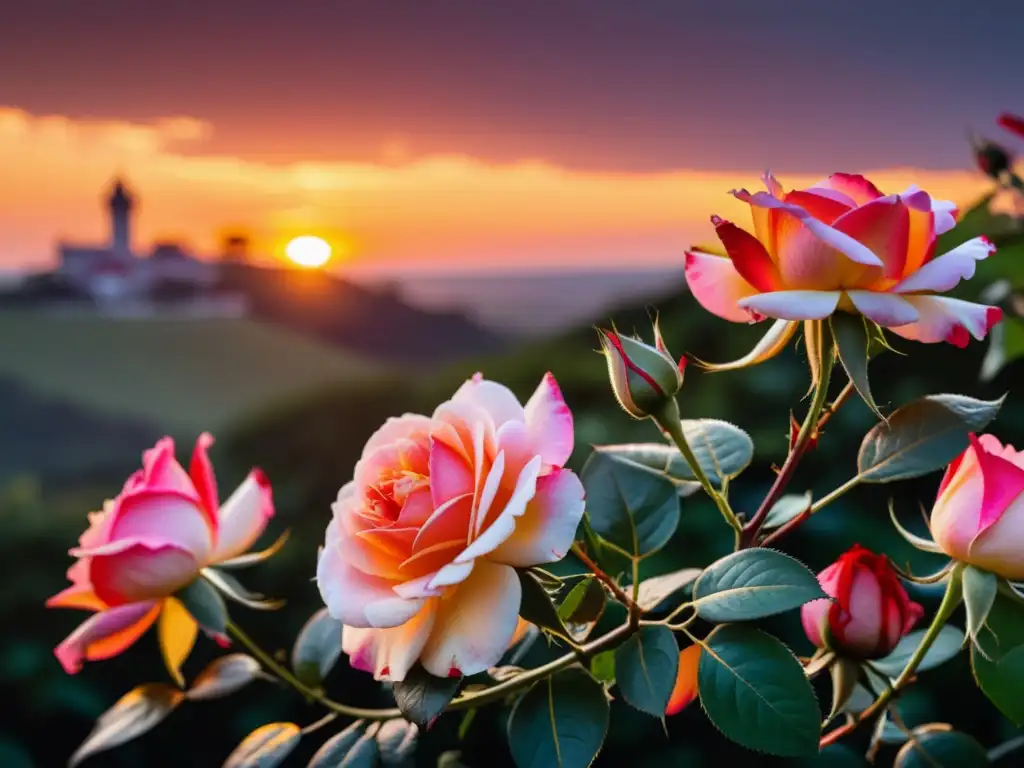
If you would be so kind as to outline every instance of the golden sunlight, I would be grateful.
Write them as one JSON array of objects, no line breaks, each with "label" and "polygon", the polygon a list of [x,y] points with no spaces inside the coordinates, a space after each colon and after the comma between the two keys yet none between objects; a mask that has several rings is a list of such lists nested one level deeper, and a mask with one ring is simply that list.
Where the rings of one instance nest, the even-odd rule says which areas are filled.
[{"label": "golden sunlight", "polygon": [[332,251],[331,246],[322,238],[310,235],[304,235],[291,240],[286,247],[286,254],[291,261],[298,265],[309,268],[315,268],[323,266],[330,259]]}]

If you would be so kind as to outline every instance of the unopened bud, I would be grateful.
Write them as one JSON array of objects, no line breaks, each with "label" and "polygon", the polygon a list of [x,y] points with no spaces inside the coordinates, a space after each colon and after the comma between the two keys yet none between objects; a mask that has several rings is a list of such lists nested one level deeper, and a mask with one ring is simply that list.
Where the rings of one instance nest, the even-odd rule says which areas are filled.
[{"label": "unopened bud", "polygon": [[676,363],[666,347],[657,324],[654,325],[655,345],[651,346],[635,338],[623,336],[614,331],[600,329],[600,339],[607,362],[612,388],[616,398],[625,411],[634,418],[641,419],[662,413],[682,387],[685,358]]}]

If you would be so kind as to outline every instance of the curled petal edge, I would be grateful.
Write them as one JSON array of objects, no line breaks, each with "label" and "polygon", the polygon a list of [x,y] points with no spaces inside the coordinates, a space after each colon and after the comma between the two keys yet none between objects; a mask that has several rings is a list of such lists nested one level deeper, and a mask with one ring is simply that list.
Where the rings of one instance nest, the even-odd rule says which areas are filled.
[{"label": "curled petal edge", "polygon": [[762,363],[772,358],[781,352],[792,338],[800,323],[799,321],[777,320],[748,354],[736,360],[725,363],[710,363],[694,358],[698,365],[710,372],[718,372],[736,370]]}]

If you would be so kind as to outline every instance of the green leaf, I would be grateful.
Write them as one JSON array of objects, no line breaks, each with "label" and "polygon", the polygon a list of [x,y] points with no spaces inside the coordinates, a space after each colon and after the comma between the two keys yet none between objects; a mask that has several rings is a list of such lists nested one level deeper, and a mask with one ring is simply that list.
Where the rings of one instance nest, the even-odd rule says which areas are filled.
[{"label": "green leaf", "polygon": [[462,678],[441,678],[431,675],[417,663],[406,675],[404,680],[393,683],[393,693],[397,704],[406,719],[422,727],[428,726],[436,717],[440,715],[456,693]]},{"label": "green leaf", "polygon": [[608,650],[597,654],[591,659],[590,666],[590,672],[596,679],[604,683],[614,683],[616,675],[615,660],[615,650]]},{"label": "green leaf", "polygon": [[915,728],[912,732],[915,738],[907,741],[897,754],[892,768],[979,768],[990,765],[985,749],[975,740],[966,734],[953,731],[947,724],[931,724]]},{"label": "green leaf", "polygon": [[912,478],[943,468],[969,446],[968,433],[981,431],[997,414],[1006,396],[995,401],[982,401],[960,395],[941,394],[926,396],[896,410],[890,415],[888,423],[879,423],[867,433],[860,447],[858,458],[858,474],[863,481],[879,483]]},{"label": "green leaf", "polygon": [[380,753],[380,758],[382,766],[399,766],[409,761],[415,751],[419,733],[419,728],[414,724],[401,719],[393,719],[383,723],[376,733],[376,737]]},{"label": "green leaf", "polygon": [[[700,466],[714,485],[721,487],[724,480],[737,476],[751,463],[754,451],[753,441],[744,430],[728,422],[713,419],[681,420],[683,432]],[[656,443],[597,446],[595,450],[648,469],[652,469],[678,483],[693,483],[698,479],[675,446]]]},{"label": "green leaf", "polygon": [[1007,595],[999,594],[993,604],[987,618],[985,631],[979,634],[971,651],[971,660],[975,678],[982,691],[1002,713],[1019,727],[1024,727],[1024,696],[1020,695],[1024,687],[1024,606]]},{"label": "green leaf", "polygon": [[[964,645],[964,632],[958,628],[947,624],[942,628],[933,644],[918,667],[918,672],[926,671],[942,664],[956,656]],[[889,677],[898,677],[922,641],[927,630],[917,630],[904,635],[890,655],[871,662],[871,666]]]},{"label": "green leaf", "polygon": [[871,393],[868,375],[868,364],[870,355],[871,339],[866,319],[862,316],[841,312],[833,315],[830,320],[832,332],[839,358],[853,386],[867,405],[880,419],[884,419]]},{"label": "green leaf", "polygon": [[225,636],[228,618],[228,612],[223,600],[218,592],[204,579],[198,578],[175,595],[203,630],[214,636]]},{"label": "green leaf", "polygon": [[549,630],[562,637],[567,637],[569,634],[550,595],[537,578],[530,572],[523,570],[516,570],[521,584],[522,595],[519,614],[523,619],[539,627]]},{"label": "green leaf", "polygon": [[967,565],[962,571],[962,593],[965,605],[967,620],[967,634],[975,640],[985,623],[996,597],[998,589],[998,580],[995,574]]},{"label": "green leaf", "polygon": [[679,499],[675,485],[663,475],[639,465],[618,458],[611,454],[596,450],[588,459],[582,471],[582,478],[587,500],[587,512],[592,529],[599,536],[630,555],[643,556],[650,554],[664,546],[675,532],[680,516]]},{"label": "green leaf", "polygon": [[642,581],[639,588],[638,597],[638,604],[646,611],[653,611],[664,603],[668,598],[690,586],[702,574],[702,568],[686,568]]},{"label": "green leaf", "polygon": [[585,624],[596,622],[604,612],[606,601],[606,596],[603,586],[596,578],[587,578],[578,583],[569,593],[558,608],[558,616],[565,622],[576,624]]},{"label": "green leaf", "polygon": [[756,548],[739,551],[720,559],[704,570],[694,585],[694,606],[702,619],[717,623],[757,619],[797,608],[811,600],[828,597],[821,588],[816,577],[806,566],[789,556],[769,549]]},{"label": "green leaf", "polygon": [[186,695],[189,700],[206,700],[224,697],[239,690],[263,675],[259,662],[250,656],[240,653],[233,653],[215,659],[196,677]]},{"label": "green leaf", "polygon": [[298,744],[301,737],[301,728],[293,723],[279,722],[265,725],[253,731],[240,743],[223,764],[223,768],[272,768],[279,765],[288,757]]},{"label": "green leaf", "polygon": [[145,733],[165,719],[184,698],[184,694],[178,689],[164,683],[150,683],[137,687],[126,694],[100,716],[90,734],[69,760],[69,768],[73,768],[90,756],[123,744]]},{"label": "green leaf", "polygon": [[284,600],[276,600],[266,599],[264,595],[252,592],[247,589],[231,574],[219,571],[213,568],[204,568],[202,572],[203,577],[223,595],[233,601],[255,610],[277,610],[285,604]]},{"label": "green leaf", "polygon": [[820,713],[815,695],[800,663],[788,648],[767,633],[742,625],[727,625],[716,628],[706,640],[700,657],[698,683],[701,701],[710,719],[726,737],[746,748],[784,757],[812,756],[817,754],[820,735]]},{"label": "green leaf", "polygon": [[342,649],[342,623],[331,617],[327,609],[323,608],[315,613],[305,624],[300,631],[293,646],[291,657],[292,668],[298,678],[306,685],[316,687],[324,680],[339,659]]},{"label": "green leaf", "polygon": [[507,731],[512,755],[518,768],[588,768],[600,750],[608,728],[609,712],[608,699],[602,686],[580,667],[571,667],[563,672],[535,683],[515,704],[509,716]]},{"label": "green leaf", "polygon": [[671,630],[664,626],[645,626],[616,649],[614,658],[617,683],[625,701],[637,709],[656,717],[663,717],[676,681],[679,659],[679,649]]},{"label": "green leaf", "polygon": [[374,733],[364,732],[365,721],[357,720],[340,732],[326,741],[313,756],[307,768],[373,768],[377,765],[379,750]]},{"label": "green leaf", "polygon": [[808,511],[812,503],[812,495],[809,491],[803,494],[791,494],[783,495],[772,507],[767,515],[763,528],[768,529],[778,528],[800,515]]}]

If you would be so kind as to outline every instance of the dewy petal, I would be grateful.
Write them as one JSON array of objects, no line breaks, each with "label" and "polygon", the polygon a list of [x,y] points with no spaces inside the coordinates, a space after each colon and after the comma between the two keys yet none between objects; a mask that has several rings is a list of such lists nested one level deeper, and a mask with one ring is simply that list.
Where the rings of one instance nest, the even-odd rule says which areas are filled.
[{"label": "dewy petal", "polygon": [[525,419],[534,452],[540,455],[545,464],[556,466],[564,466],[573,450],[574,440],[573,415],[564,400],[560,389],[553,375],[547,372],[525,406]]},{"label": "dewy petal", "polygon": [[247,551],[264,531],[269,521],[274,516],[274,508],[270,484],[262,471],[255,468],[225,502],[218,512],[219,519],[218,542],[211,559],[215,563],[233,558]]},{"label": "dewy petal", "polygon": [[527,506],[523,515],[516,521],[513,533],[489,555],[491,560],[517,567],[525,567],[558,561],[564,558],[572,544],[584,510],[584,489],[578,477],[570,470],[562,469],[539,478],[536,484],[536,493]]},{"label": "dewy petal", "polygon": [[730,259],[698,251],[687,251],[685,255],[685,274],[687,283],[694,297],[704,309],[726,320],[734,322],[749,322],[751,318],[749,313],[739,307],[739,300],[758,294],[757,290],[743,279]]},{"label": "dewy petal", "polygon": [[963,279],[970,279],[974,275],[977,262],[983,260],[996,251],[995,246],[986,237],[978,237],[963,243],[945,254],[930,261],[905,278],[891,289],[895,293],[935,292],[942,293],[951,290]]},{"label": "dewy petal", "polygon": [[833,223],[834,229],[849,235],[869,248],[884,263],[884,276],[895,279],[903,275],[906,261],[910,228],[910,211],[898,196],[880,197],[841,216]]},{"label": "dewy petal", "polygon": [[777,320],[749,353],[743,357],[727,363],[716,364],[699,361],[701,367],[709,371],[718,372],[738,369],[758,364],[774,357],[786,347],[800,323],[784,320]]},{"label": "dewy petal", "polygon": [[479,560],[473,572],[451,595],[440,601],[438,613],[428,641],[420,656],[420,660],[427,672],[440,677],[477,674],[496,664],[508,647],[517,627],[522,589],[514,568]]},{"label": "dewy petal", "polygon": [[463,384],[452,398],[452,402],[467,402],[483,409],[490,415],[496,428],[500,426],[507,421],[513,420],[523,422],[525,418],[524,409],[515,396],[508,388],[501,384],[483,378],[482,374],[478,373]]},{"label": "dewy petal", "polygon": [[884,327],[891,327],[916,322],[920,316],[917,309],[903,297],[888,293],[859,290],[850,290],[845,292],[850,301],[859,312],[870,320]]},{"label": "dewy petal", "polygon": [[492,552],[511,536],[517,524],[517,520],[526,512],[528,502],[535,496],[541,461],[538,455],[520,473],[513,492],[505,506],[495,518],[466,549],[454,559],[453,564],[465,563]]},{"label": "dewy petal", "polygon": [[202,502],[204,508],[211,517],[215,515],[219,507],[219,501],[218,492],[214,470],[208,455],[209,448],[214,444],[214,438],[210,433],[204,432],[198,437],[193,453],[189,469],[189,475]]},{"label": "dewy petal", "polygon": [[916,295],[907,294],[903,297],[918,310],[920,317],[917,322],[891,328],[893,332],[905,338],[926,343],[947,341],[959,347],[966,347],[971,336],[981,341],[993,326],[1002,319],[1002,311],[998,308],[977,304],[944,296]]},{"label": "dewy petal", "polygon": [[793,321],[798,320],[819,319],[830,316],[836,309],[841,295],[841,291],[794,290],[761,294],[740,300],[740,307],[768,317]]},{"label": "dewy petal", "polygon": [[215,524],[212,528],[199,500],[176,492],[154,491],[144,489],[122,496],[110,518],[107,539],[113,541],[124,539],[143,539],[170,543],[191,553],[197,562],[205,563],[212,549]]},{"label": "dewy petal", "polygon": [[55,654],[67,674],[74,674],[81,670],[83,660],[101,660],[117,655],[133,644],[155,621],[160,611],[160,602],[146,601],[117,607],[95,614],[84,622],[55,649]]},{"label": "dewy petal", "polygon": [[735,269],[744,280],[759,291],[768,291],[777,290],[783,287],[776,267],[762,243],[754,236],[732,223],[715,216],[711,218],[717,235],[725,248]]},{"label": "dewy petal", "polygon": [[90,580],[98,597],[111,606],[120,605],[169,596],[195,579],[198,575],[200,564],[192,553],[172,543],[160,541],[121,540],[82,553],[90,558]]}]

